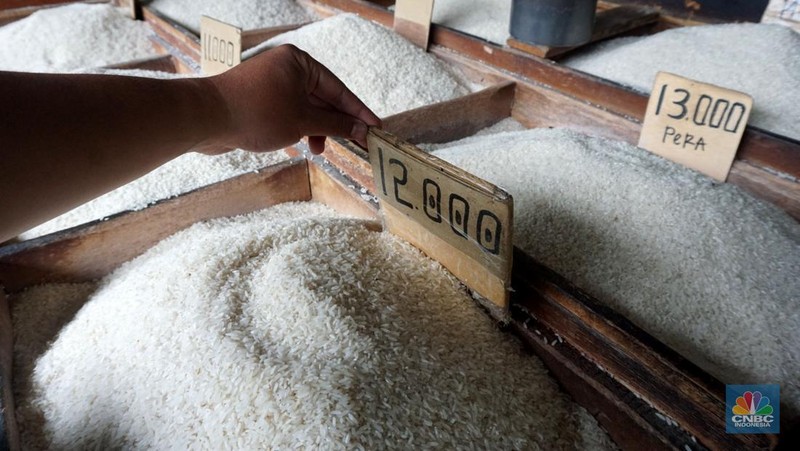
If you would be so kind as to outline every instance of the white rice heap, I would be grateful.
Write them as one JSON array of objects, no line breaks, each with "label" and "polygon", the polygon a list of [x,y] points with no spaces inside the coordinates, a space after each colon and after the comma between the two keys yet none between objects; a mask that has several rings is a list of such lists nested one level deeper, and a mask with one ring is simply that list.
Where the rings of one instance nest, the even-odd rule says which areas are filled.
[{"label": "white rice heap", "polygon": [[[612,449],[613,445],[586,411],[569,401],[536,358],[524,354],[518,342],[499,332],[453,278],[433,261],[389,234],[369,232],[360,220],[343,217],[316,203],[286,204],[245,216],[199,223],[167,239],[105,278],[86,304],[35,364],[30,391],[18,393],[18,416],[24,444],[59,449],[149,448],[162,449],[540,449]],[[26,331],[37,326],[55,288],[34,288],[14,300],[12,314],[15,330]],[[25,355],[27,335],[16,335],[16,367],[24,367],[36,355]],[[74,293],[74,286],[65,286],[65,298]]]},{"label": "white rice heap", "polygon": [[622,314],[727,384],[780,383],[782,399],[796,414],[800,407],[800,225],[781,210],[751,197],[732,184],[715,184],[711,179],[622,142],[604,140],[561,129],[541,129],[475,138],[438,150],[435,154],[508,190],[515,197],[515,244],[583,289]]},{"label": "white rice heap", "polygon": [[77,4],[39,10],[28,17],[11,23],[0,28],[0,70],[38,72],[66,72],[78,69],[110,65],[155,56],[156,52],[148,37],[152,30],[145,22],[132,20],[123,9],[104,4]]},{"label": "white rice heap", "polygon": [[278,36],[244,53],[244,59],[262,51],[282,44],[291,43],[306,51],[337,75],[359,98],[379,116],[384,116],[462,96],[469,92],[465,83],[458,80],[455,73],[439,60],[385,27],[351,14],[341,14]]},{"label": "white rice heap", "polygon": [[[142,209],[156,201],[173,197],[201,187],[249,172],[257,171],[265,167],[288,159],[288,155],[282,150],[264,153],[256,153],[238,149],[221,155],[208,155],[190,152],[168,162],[147,174],[129,183],[88,202],[26,232],[20,235],[20,239],[29,239],[79,225],[124,211]],[[166,79],[187,77],[185,75],[139,70],[106,70],[92,70],[96,73]]]},{"label": "white rice heap", "polygon": [[201,16],[204,15],[240,28],[246,30],[305,23],[314,20],[313,16],[303,8],[294,0],[155,0],[146,5],[168,17],[194,32],[199,33]]},{"label": "white rice heap", "polygon": [[755,102],[749,124],[795,139],[800,139],[800,127],[797,123],[800,111],[800,34],[784,26],[759,24],[727,24],[676,28],[643,38],[622,38],[595,45],[585,52],[565,60],[564,64],[632,87],[646,93],[651,91],[657,71],[664,71],[743,92],[752,96]]},{"label": "white rice heap", "polygon": [[512,0],[435,0],[432,22],[443,25],[498,44],[504,45],[510,36],[509,32]]}]

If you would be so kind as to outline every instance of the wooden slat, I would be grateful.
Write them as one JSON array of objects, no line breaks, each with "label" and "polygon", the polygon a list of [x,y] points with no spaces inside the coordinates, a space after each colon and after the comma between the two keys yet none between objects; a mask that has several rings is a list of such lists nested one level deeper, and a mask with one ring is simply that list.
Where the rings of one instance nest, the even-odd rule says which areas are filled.
[{"label": "wooden slat", "polygon": [[27,286],[48,282],[81,282],[102,277],[120,264],[137,256],[162,239],[196,222],[213,218],[242,214],[289,201],[305,201],[311,198],[306,159],[298,159],[265,168],[257,173],[248,173],[156,204],[144,210],[121,213],[106,220],[95,221],[86,225],[27,241],[0,248],[0,283],[11,292],[16,292]]},{"label": "wooden slat", "polygon": [[482,129],[510,116],[515,94],[515,82],[507,81],[502,83],[462,97],[396,114],[383,119],[383,129],[411,143],[424,143],[447,142],[471,135]]},{"label": "wooden slat", "polygon": [[199,37],[187,29],[146,6],[142,8],[142,14],[145,21],[149,23],[158,36],[195,62],[199,64],[201,52]]},{"label": "wooden slat", "polygon": [[325,204],[344,214],[372,221],[378,224],[371,229],[381,229],[377,201],[365,193],[363,197],[353,189],[357,183],[330,165],[326,165],[321,157],[314,157],[317,163],[309,164],[309,178],[312,200]]},{"label": "wooden slat", "polygon": [[[777,443],[777,436],[761,435],[727,434],[725,430],[725,410],[724,385],[642,330],[582,292],[560,276],[540,265],[521,251],[515,254],[514,287],[519,293],[513,300],[517,323],[531,318],[559,334],[564,340],[610,375],[629,392],[646,400],[652,407],[673,419],[704,445],[712,449],[772,449]],[[677,449],[681,445],[666,437]]]},{"label": "wooden slat", "polygon": [[154,57],[105,66],[107,69],[119,69],[123,70],[136,69],[156,71],[171,73],[176,73],[178,70],[176,60],[172,55],[167,54],[160,56]]},{"label": "wooden slat", "polygon": [[511,47],[542,58],[552,58],[563,55],[578,48],[634,30],[641,27],[655,23],[659,18],[659,13],[657,9],[641,6],[623,6],[607,9],[597,12],[593,32],[589,43],[572,47],[554,47],[535,45],[509,38],[507,44]]},{"label": "wooden slat", "polygon": [[8,300],[2,286],[0,286],[0,450],[10,450],[14,451],[19,449],[19,438],[14,411],[12,379],[13,359],[13,333]]}]

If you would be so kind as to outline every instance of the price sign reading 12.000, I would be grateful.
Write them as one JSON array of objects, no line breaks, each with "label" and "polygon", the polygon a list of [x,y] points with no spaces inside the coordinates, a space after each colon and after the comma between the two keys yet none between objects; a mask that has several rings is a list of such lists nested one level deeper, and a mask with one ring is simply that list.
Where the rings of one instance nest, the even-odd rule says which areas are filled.
[{"label": "price sign reading 12.000", "polygon": [[503,308],[507,307],[513,248],[512,239],[513,200],[507,192],[407,143],[381,130],[371,129],[368,135],[369,152],[377,192],[381,200],[381,208],[387,230],[408,241],[442,264],[474,291]]},{"label": "price sign reading 12.000", "polygon": [[665,72],[658,72],[649,102],[639,142],[639,146],[666,158],[702,172],[720,181],[725,181],[733,161],[752,108],[752,98],[746,94],[712,85],[698,82]]}]

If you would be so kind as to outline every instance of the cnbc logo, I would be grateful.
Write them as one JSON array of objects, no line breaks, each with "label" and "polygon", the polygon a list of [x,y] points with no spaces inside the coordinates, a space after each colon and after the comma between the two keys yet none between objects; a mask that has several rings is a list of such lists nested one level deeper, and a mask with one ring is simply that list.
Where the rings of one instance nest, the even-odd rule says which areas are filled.
[{"label": "cnbc logo", "polygon": [[779,433],[779,385],[726,385],[726,432],[731,433],[752,434]]}]

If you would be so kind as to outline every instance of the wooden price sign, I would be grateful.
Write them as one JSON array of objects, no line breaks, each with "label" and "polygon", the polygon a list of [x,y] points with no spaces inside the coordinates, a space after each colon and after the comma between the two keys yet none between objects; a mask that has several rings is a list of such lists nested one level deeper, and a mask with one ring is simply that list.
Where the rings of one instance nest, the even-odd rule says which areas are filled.
[{"label": "wooden price sign", "polygon": [[704,173],[720,181],[726,180],[734,159],[752,108],[752,98],[744,93],[692,80],[664,72],[658,72],[653,91],[650,96],[638,146],[668,159]]},{"label": "wooden price sign", "polygon": [[393,26],[395,31],[416,45],[427,51],[431,24],[434,0],[396,0],[395,5],[394,24]]},{"label": "wooden price sign", "polygon": [[387,230],[409,242],[442,264],[475,292],[503,308],[508,306],[513,250],[512,237],[513,215],[513,199],[507,192],[379,129],[370,129],[367,138],[370,158],[385,224]]},{"label": "wooden price sign", "polygon": [[201,69],[204,74],[213,75],[222,73],[241,63],[242,43],[242,29],[206,16],[201,16]]}]

